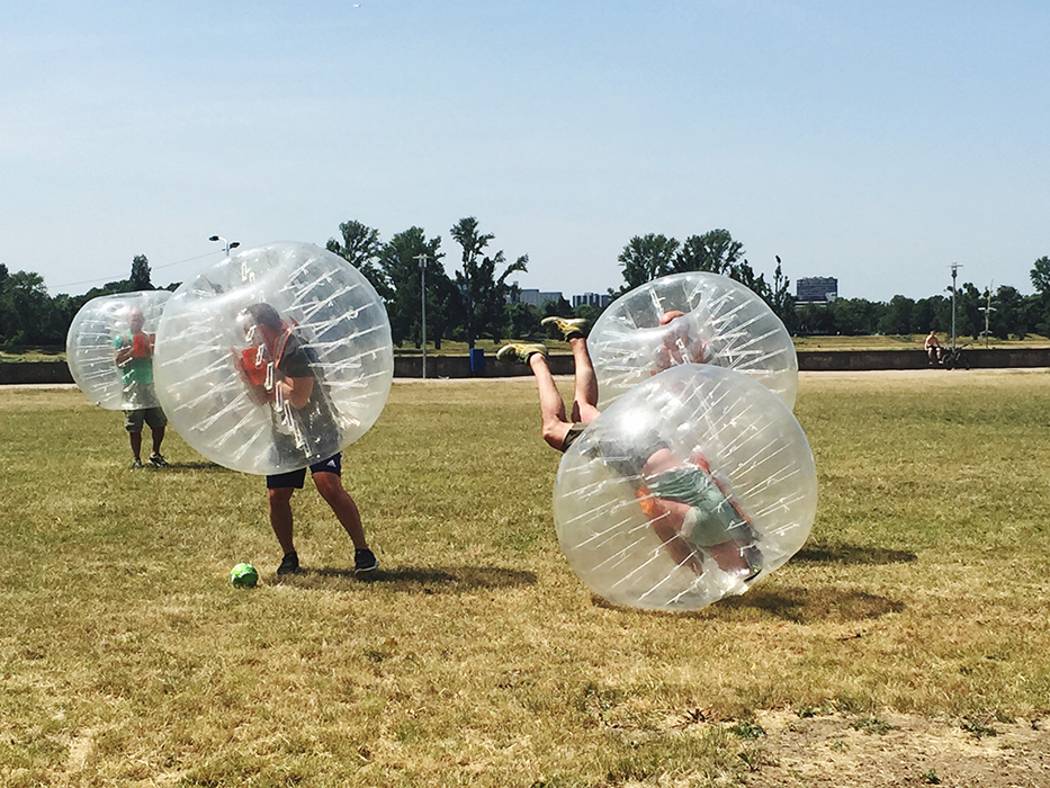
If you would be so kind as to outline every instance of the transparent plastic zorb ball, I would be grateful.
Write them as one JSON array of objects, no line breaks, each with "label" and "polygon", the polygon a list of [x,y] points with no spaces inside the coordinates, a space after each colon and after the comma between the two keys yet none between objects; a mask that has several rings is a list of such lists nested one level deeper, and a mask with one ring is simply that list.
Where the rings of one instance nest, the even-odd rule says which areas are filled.
[{"label": "transparent plastic zorb ball", "polygon": [[95,298],[84,304],[72,321],[66,340],[67,362],[75,382],[89,400],[108,410],[136,410],[156,407],[160,404],[155,391],[153,364],[155,334],[165,304],[172,296],[168,290],[133,292]]},{"label": "transparent plastic zorb ball", "polygon": [[587,341],[599,384],[601,403],[603,408],[634,386],[662,370],[684,363],[705,363],[735,369],[756,378],[793,408],[798,386],[798,362],[793,342],[783,323],[758,295],[733,279],[702,271],[665,276],[638,287],[615,300],[594,325]]},{"label": "transparent plastic zorb ball", "polygon": [[275,474],[295,470],[327,459],[364,435],[381,415],[392,383],[393,353],[390,328],[384,304],[368,280],[345,260],[316,246],[298,243],[276,243],[235,253],[180,286],[171,299],[158,331],[155,367],[157,387],[166,415],[184,440],[209,459],[233,469],[258,474]]},{"label": "transparent plastic zorb ball", "polygon": [[737,595],[785,563],[804,544],[814,520],[818,498],[814,460],[802,428],[782,400],[754,379],[721,367],[691,364],[674,367],[636,386],[590,424],[561,460],[555,486],[554,513],[559,542],[574,571],[595,594],[615,604],[640,608],[676,611],[697,610],[728,595]]}]

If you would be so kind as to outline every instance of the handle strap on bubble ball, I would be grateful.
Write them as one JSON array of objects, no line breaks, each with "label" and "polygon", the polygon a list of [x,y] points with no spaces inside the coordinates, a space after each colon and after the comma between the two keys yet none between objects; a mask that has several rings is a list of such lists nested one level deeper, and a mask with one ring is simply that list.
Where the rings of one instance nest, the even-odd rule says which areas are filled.
[{"label": "handle strap on bubble ball", "polygon": [[299,422],[296,418],[290,403],[285,399],[282,388],[278,387],[275,393],[275,405],[276,409],[281,415],[282,423],[291,428],[295,441],[296,448],[304,448],[306,445],[306,440]]},{"label": "handle strap on bubble ball", "polygon": [[295,439],[296,448],[303,449],[306,445],[306,440],[298,419],[294,418],[290,404],[286,402],[285,405],[286,413],[286,417],[292,428]]},{"label": "handle strap on bubble ball", "polygon": [[274,358],[274,364],[279,365],[283,358],[284,353],[289,339],[292,335],[294,330],[298,327],[298,323],[293,320],[283,320],[282,325],[283,330],[278,340],[277,346],[273,354]]}]

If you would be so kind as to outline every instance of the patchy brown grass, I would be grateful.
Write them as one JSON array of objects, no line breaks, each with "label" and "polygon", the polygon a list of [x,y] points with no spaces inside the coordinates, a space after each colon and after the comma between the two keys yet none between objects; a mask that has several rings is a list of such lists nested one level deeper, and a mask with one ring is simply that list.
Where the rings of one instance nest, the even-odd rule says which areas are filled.
[{"label": "patchy brown grass", "polygon": [[762,727],[761,747],[757,749],[758,762],[744,781],[746,785],[762,788],[769,786],[823,787],[857,785],[876,787],[937,785],[952,786],[982,786],[988,788],[1037,788],[1050,784],[1050,737],[1046,730],[1047,720],[1038,718],[995,722],[994,737],[973,735],[962,722],[889,712],[876,716],[852,717],[838,713],[817,713],[801,717],[796,712],[759,712],[756,723]]},{"label": "patchy brown grass", "polygon": [[[687,617],[647,615],[596,605],[565,564],[554,537],[549,504],[557,457],[539,441],[531,386],[496,382],[397,385],[381,423],[346,456],[346,481],[361,505],[385,572],[372,584],[353,580],[351,549],[316,494],[310,488],[295,497],[300,554],[311,573],[282,584],[271,575],[279,556],[266,522],[262,480],[210,467],[173,436],[170,472],[128,471],[120,417],[84,405],[76,392],[0,391],[0,454],[5,570],[0,596],[0,781],[6,784],[122,782],[591,785],[659,782],[762,785],[850,771],[820,760],[836,741],[920,743],[944,728],[980,747],[999,748],[1015,719],[1041,720],[1050,704],[1050,634],[1044,624],[1050,560],[1050,431],[1050,375],[955,374],[917,378],[804,378],[798,411],[816,452],[822,493],[819,521],[804,552],[750,594]],[[228,568],[242,559],[259,565],[264,583],[254,591],[236,591],[225,581]],[[805,746],[781,735],[769,714],[814,721]],[[908,773],[951,776],[947,764],[919,748]],[[1014,762],[1035,767],[1044,750],[1023,741],[1013,751]],[[1001,736],[978,736],[982,726],[999,729]]]}]

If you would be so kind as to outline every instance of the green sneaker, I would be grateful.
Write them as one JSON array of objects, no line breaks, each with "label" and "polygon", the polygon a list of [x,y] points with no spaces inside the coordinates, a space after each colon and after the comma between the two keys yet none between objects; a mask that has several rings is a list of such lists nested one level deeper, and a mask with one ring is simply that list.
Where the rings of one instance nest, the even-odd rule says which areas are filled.
[{"label": "green sneaker", "polygon": [[497,360],[504,361],[512,361],[516,360],[527,364],[530,356],[537,353],[547,357],[547,349],[545,345],[541,343],[509,343],[500,348],[496,355]]},{"label": "green sneaker", "polygon": [[550,316],[541,320],[541,325],[548,326],[553,326],[562,333],[566,341],[579,337],[585,337],[585,329],[588,323],[587,319],[579,318],[567,318],[555,316]]}]

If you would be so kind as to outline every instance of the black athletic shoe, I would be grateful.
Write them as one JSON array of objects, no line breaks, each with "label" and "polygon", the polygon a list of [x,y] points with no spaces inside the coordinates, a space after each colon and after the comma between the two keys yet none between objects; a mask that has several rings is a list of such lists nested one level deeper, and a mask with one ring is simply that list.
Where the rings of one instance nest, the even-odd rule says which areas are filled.
[{"label": "black athletic shoe", "polygon": [[140,459],[134,459],[130,467],[132,469],[142,469],[144,466]]},{"label": "black athletic shoe", "polygon": [[364,548],[355,550],[355,566],[354,571],[355,575],[359,575],[371,573],[377,570],[379,566],[378,560],[374,554],[370,549]]},{"label": "black athletic shoe", "polygon": [[764,569],[762,552],[756,545],[752,544],[741,549],[741,555],[748,565],[747,575],[742,579],[746,583],[750,583],[760,575]]},{"label": "black athletic shoe", "polygon": [[279,576],[289,574],[296,574],[301,571],[298,557],[296,552],[290,552],[284,556],[281,563],[275,572]]},{"label": "black athletic shoe", "polygon": [[168,467],[168,463],[163,456],[158,453],[151,453],[148,459],[149,464],[157,468],[163,468]]}]

